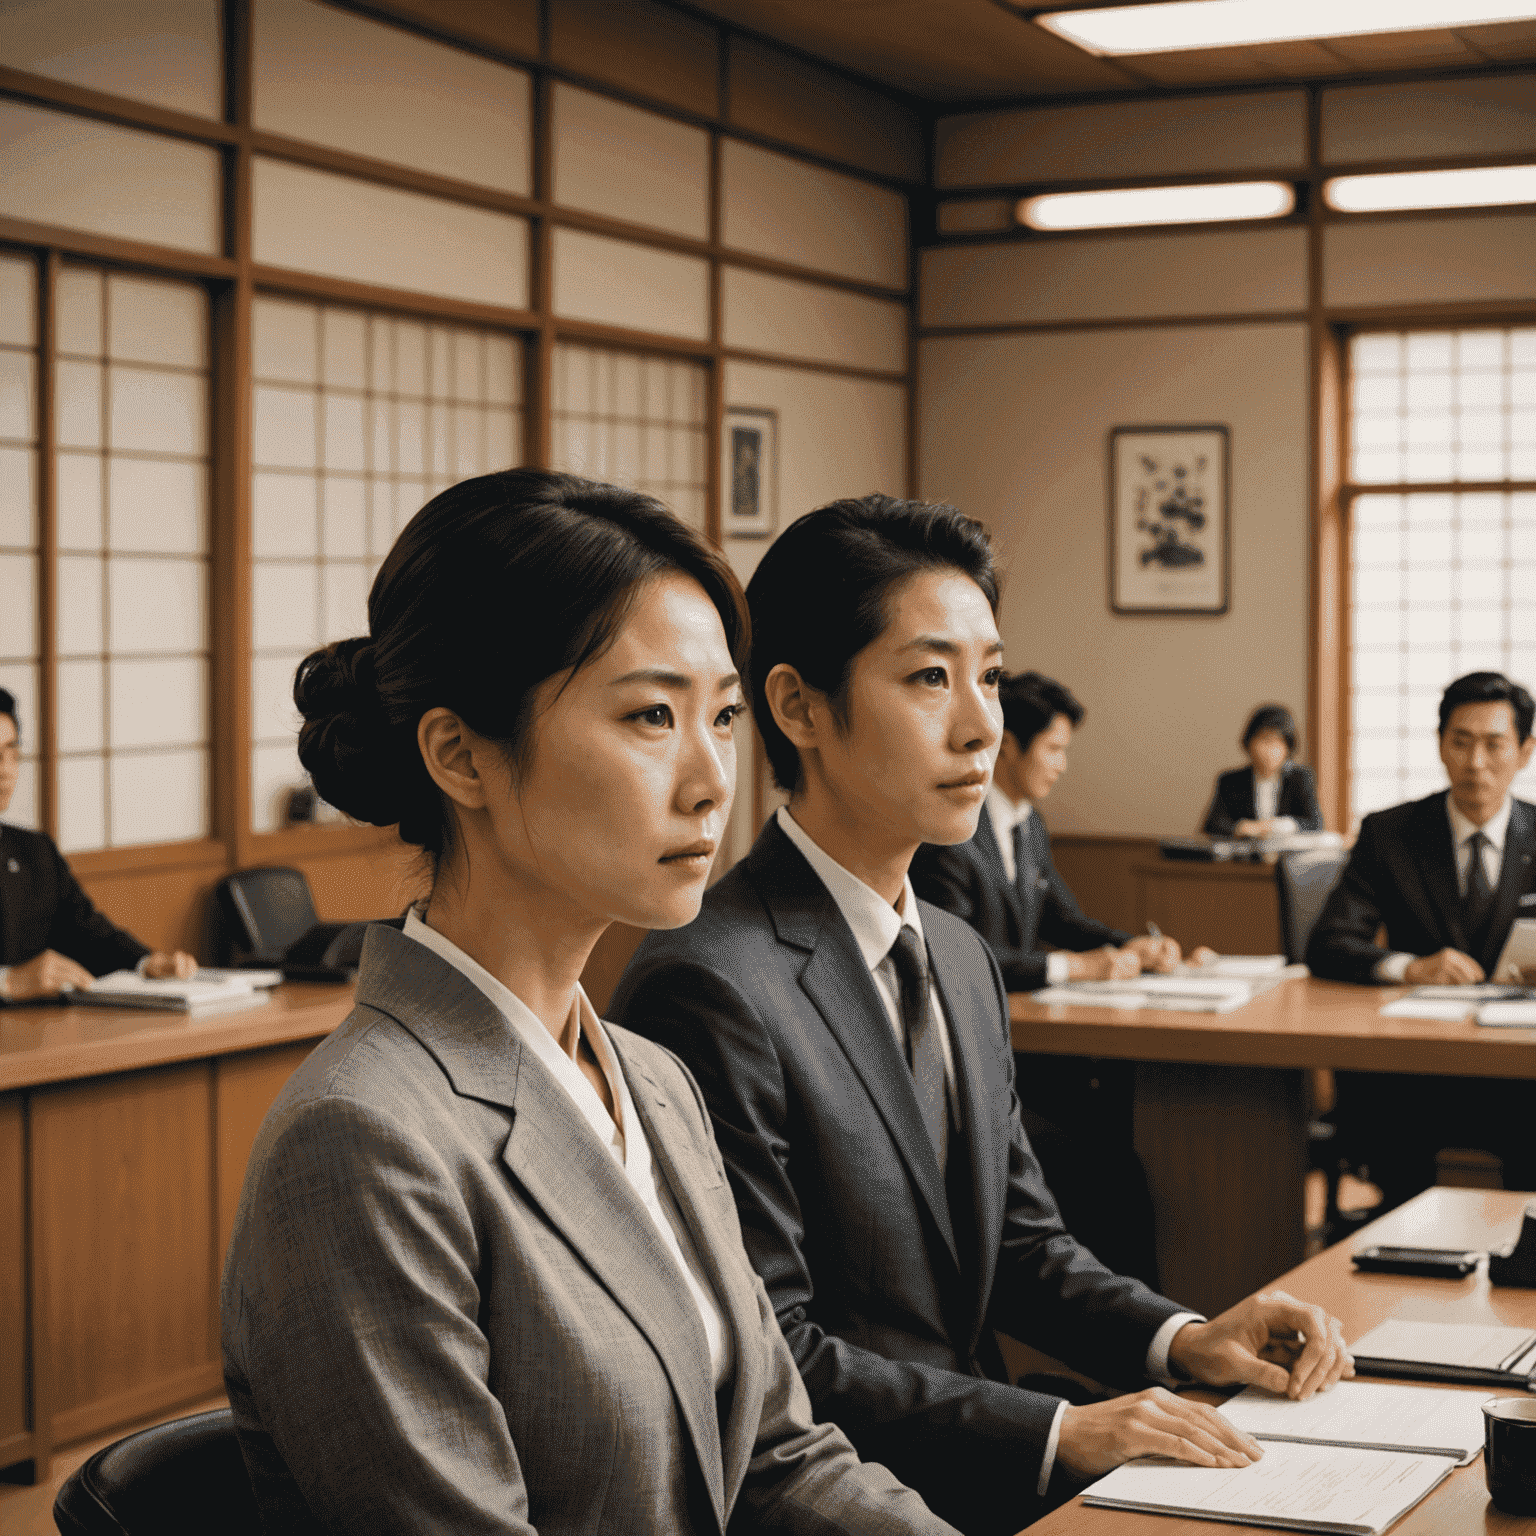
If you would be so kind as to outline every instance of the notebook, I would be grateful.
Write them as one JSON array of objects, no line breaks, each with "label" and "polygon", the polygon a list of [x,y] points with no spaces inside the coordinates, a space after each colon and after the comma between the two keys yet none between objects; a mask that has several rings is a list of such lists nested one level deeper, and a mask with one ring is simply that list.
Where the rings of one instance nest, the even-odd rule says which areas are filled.
[{"label": "notebook", "polygon": [[63,994],[63,1000],[72,1005],[80,1005],[167,1011],[197,1015],[259,1007],[270,1001],[270,991],[256,989],[243,973],[226,973],[225,979],[208,979],[200,976],[187,980],[145,978],[132,971],[120,970],[96,979],[88,989],[74,989]]},{"label": "notebook", "polygon": [[1536,1390],[1536,1330],[1498,1325],[1420,1322],[1389,1318],[1349,1346],[1358,1373],[1488,1385],[1520,1390]]}]

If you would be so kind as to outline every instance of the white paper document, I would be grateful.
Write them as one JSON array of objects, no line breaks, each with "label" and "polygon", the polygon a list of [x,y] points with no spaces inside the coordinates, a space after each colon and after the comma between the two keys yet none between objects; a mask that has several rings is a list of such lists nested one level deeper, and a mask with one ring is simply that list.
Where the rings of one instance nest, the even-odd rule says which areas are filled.
[{"label": "white paper document", "polygon": [[1425,998],[1405,996],[1383,1006],[1379,1011],[1379,1016],[1387,1018],[1404,1018],[1458,1022],[1467,1018],[1472,1012],[1475,1005],[1469,1000]]},{"label": "white paper document", "polygon": [[1349,1346],[1355,1359],[1382,1360],[1414,1365],[1528,1376],[1536,1366],[1536,1331],[1499,1325],[1446,1323],[1388,1319]]},{"label": "white paper document", "polygon": [[238,973],[225,973],[222,979],[193,978],[188,980],[145,978],[133,971],[121,970],[95,979],[89,989],[77,989],[63,994],[64,1001],[76,1004],[165,1010],[199,1014],[260,1006],[269,1000],[270,993],[257,991],[247,977]]},{"label": "white paper document", "polygon": [[1274,976],[1288,969],[1286,957],[1281,954],[1260,956],[1234,955],[1220,955],[1204,967],[1187,967],[1189,974],[1246,979]]},{"label": "white paper document", "polygon": [[[1166,1011],[1221,1014],[1236,1010],[1251,1000],[1245,984],[1240,992],[1223,991],[1202,993],[1143,990],[1139,981],[1071,983],[1039,990],[1031,994],[1033,1001],[1048,1005],[1068,1005],[1123,1009],[1156,1009]],[[1169,981],[1176,978],[1149,978]]]},{"label": "white paper document", "polygon": [[1449,1455],[1466,1465],[1482,1449],[1484,1433],[1481,1404],[1489,1398],[1478,1392],[1346,1380],[1302,1403],[1251,1387],[1219,1407],[1221,1413],[1252,1438]]},{"label": "white paper document", "polygon": [[1517,1028],[1536,1028],[1536,1001],[1523,1000],[1519,1001],[1495,1001],[1484,1003],[1477,1011],[1476,1022],[1483,1026]]},{"label": "white paper document", "polygon": [[1429,1493],[1457,1464],[1448,1457],[1270,1441],[1260,1462],[1238,1469],[1199,1468],[1160,1459],[1127,1463],[1088,1488],[1083,1503],[1094,1506],[1244,1523],[1288,1530],[1378,1536]]}]

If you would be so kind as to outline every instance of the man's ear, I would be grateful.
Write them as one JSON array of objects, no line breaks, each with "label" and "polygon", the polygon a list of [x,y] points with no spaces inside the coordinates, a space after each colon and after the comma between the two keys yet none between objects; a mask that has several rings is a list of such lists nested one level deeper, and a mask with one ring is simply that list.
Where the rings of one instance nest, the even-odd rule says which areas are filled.
[{"label": "man's ear", "polygon": [[1525,768],[1530,762],[1533,754],[1536,750],[1536,734],[1528,737],[1518,750],[1520,769]]},{"label": "man's ear", "polygon": [[772,669],[763,685],[763,692],[775,722],[791,744],[801,751],[814,749],[819,745],[818,728],[825,702],[819,693],[804,683],[796,668],[781,662]]},{"label": "man's ear", "polygon": [[426,712],[418,723],[417,742],[428,772],[439,789],[455,804],[465,809],[483,809],[487,801],[485,780],[477,765],[476,755],[487,750],[488,744],[474,734],[457,715],[445,708],[437,707]]}]

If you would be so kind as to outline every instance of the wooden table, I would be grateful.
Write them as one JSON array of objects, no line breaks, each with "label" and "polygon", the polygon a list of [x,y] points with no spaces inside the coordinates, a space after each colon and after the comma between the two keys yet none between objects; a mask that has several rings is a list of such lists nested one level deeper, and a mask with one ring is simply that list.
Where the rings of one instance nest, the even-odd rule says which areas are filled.
[{"label": "wooden table", "polygon": [[[1279,1278],[1274,1284],[1303,1300],[1323,1305],[1342,1320],[1346,1339],[1352,1342],[1387,1317],[1536,1327],[1536,1290],[1490,1289],[1484,1267],[1474,1276],[1457,1282],[1357,1273],[1349,1262],[1350,1253],[1373,1242],[1486,1249],[1516,1235],[1528,1193],[1435,1188],[1364,1229],[1350,1242],[1338,1244]],[[1391,1530],[1392,1536],[1536,1536],[1536,1518],[1502,1515],[1488,1501],[1482,1457],[1457,1470]],[[1252,1534],[1254,1526],[1089,1508],[1078,1498],[1029,1528],[1029,1536],[1217,1536],[1223,1532]],[[1489,1393],[1497,1389],[1444,1386],[1438,1390]]]},{"label": "wooden table", "polygon": [[1306,1069],[1318,1067],[1417,1074],[1536,1078],[1536,1030],[1483,1029],[1472,1023],[1381,1018],[1379,1008],[1408,989],[1364,987],[1308,979],[1286,982],[1228,1015],[1037,1004],[1021,993],[1010,998],[1013,1045],[1017,1051],[1120,1059],[1138,1062],[1134,1136],[1152,1188],[1163,1285],[1168,1294],[1206,1312],[1219,1311],[1301,1260],[1303,1252],[1303,1186],[1308,1165]]},{"label": "wooden table", "polygon": [[0,1468],[30,1462],[33,1477],[45,1477],[52,1448],[221,1391],[218,1284],[250,1145],[273,1097],[316,1042],[344,1019],[352,1004],[350,987],[285,985],[263,1006],[199,1019],[133,1010],[45,1007],[0,1009]]}]

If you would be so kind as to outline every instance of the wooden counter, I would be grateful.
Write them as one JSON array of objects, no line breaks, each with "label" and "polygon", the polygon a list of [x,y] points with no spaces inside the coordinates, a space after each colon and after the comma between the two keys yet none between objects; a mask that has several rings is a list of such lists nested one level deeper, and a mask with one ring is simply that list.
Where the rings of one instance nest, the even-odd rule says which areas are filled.
[{"label": "wooden counter", "polygon": [[1145,932],[1150,921],[1178,939],[1186,950],[1203,944],[1225,954],[1271,954],[1283,951],[1274,864],[1232,861],[1205,862],[1159,858],[1137,862],[1133,868],[1137,907],[1133,932]]},{"label": "wooden counter", "polygon": [[263,1006],[201,1019],[131,1010],[44,1007],[0,1009],[0,1468],[28,1462],[43,1477],[53,1448],[208,1396],[222,1390],[217,1287],[251,1144],[266,1110],[297,1064],[352,1008],[350,987],[284,986]]}]

